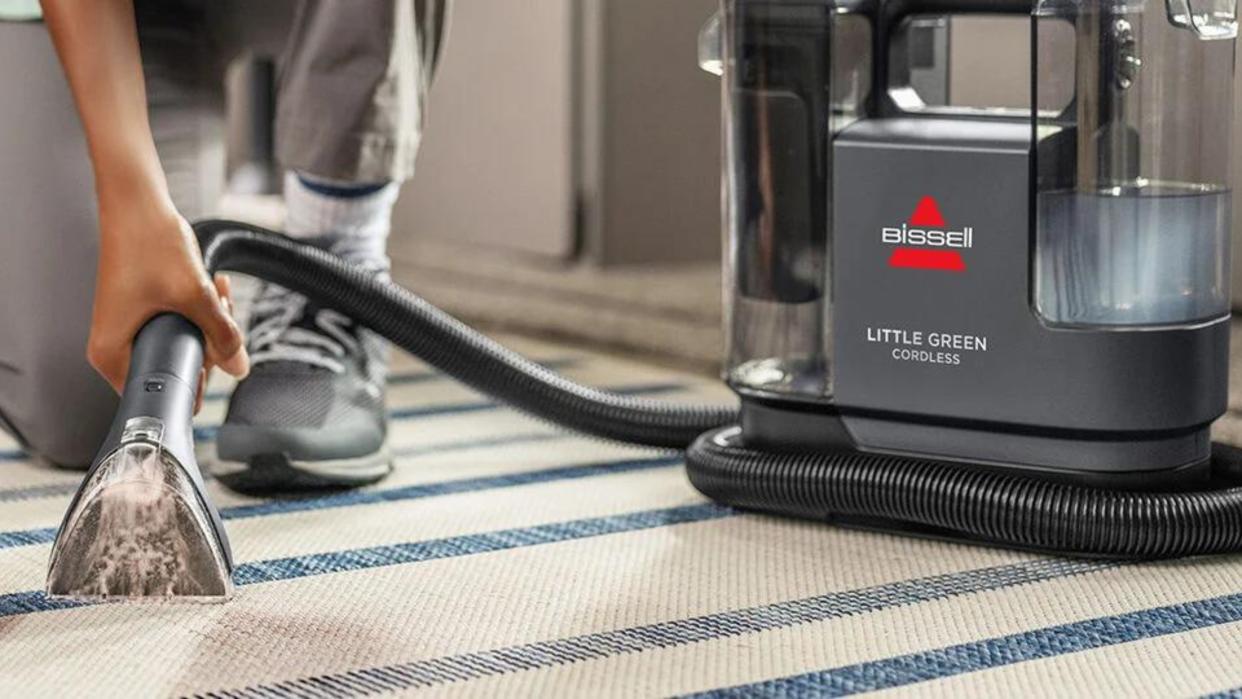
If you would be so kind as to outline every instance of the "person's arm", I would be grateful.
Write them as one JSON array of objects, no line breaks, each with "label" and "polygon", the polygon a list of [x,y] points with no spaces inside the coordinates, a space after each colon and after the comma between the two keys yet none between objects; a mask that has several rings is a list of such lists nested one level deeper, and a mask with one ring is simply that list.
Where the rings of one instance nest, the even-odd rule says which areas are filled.
[{"label": "person's arm", "polygon": [[225,278],[210,279],[203,268],[199,248],[191,230],[172,203],[151,132],[132,0],[42,0],[45,20],[68,79],[84,128],[95,178],[100,224],[100,255],[88,352],[90,363],[118,390],[123,386],[128,367],[131,341],[146,320],[163,311],[177,311],[198,325],[204,332],[208,367],[216,364],[234,376],[243,377],[249,368],[240,330],[232,318],[229,288]]}]

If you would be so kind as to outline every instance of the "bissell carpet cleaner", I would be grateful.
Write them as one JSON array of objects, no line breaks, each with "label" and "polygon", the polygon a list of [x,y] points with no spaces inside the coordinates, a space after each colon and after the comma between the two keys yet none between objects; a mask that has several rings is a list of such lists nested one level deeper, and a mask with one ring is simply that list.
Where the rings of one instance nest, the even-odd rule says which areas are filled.
[{"label": "bissell carpet cleaner", "polygon": [[[411,293],[320,251],[243,222],[207,221],[196,225],[208,270],[257,275],[345,313],[448,375],[530,413],[588,435],[685,450],[689,480],[707,496],[738,508],[844,524],[1086,556],[1157,558],[1242,551],[1242,455],[1210,441],[1209,427],[1226,409],[1229,332],[1230,144],[1236,11],[1235,0],[726,0],[701,40],[702,63],[722,76],[725,134],[727,379],[742,407],[672,405],[582,387],[499,346]],[[227,597],[231,560],[225,535],[194,465],[189,425],[202,339],[187,322],[165,315],[143,329],[115,427],[60,529],[53,553],[49,593],[97,598]],[[984,12],[1031,17],[1031,108],[1018,111],[927,105],[910,80],[922,52],[912,20]]]}]

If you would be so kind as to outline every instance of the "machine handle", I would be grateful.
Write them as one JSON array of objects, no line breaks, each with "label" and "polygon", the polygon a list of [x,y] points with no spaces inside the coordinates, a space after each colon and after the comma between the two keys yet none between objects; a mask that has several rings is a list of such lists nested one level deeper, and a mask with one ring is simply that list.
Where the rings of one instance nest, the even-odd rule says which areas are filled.
[{"label": "machine handle", "polygon": [[102,460],[121,443],[127,425],[133,418],[156,418],[163,424],[162,433],[158,439],[164,449],[170,450],[182,464],[193,463],[193,436],[191,425],[199,377],[204,361],[203,336],[198,327],[181,315],[166,313],[152,318],[140,329],[133,343],[128,375],[119,406],[108,437],[96,460]]},{"label": "machine handle", "polygon": [[135,337],[133,344],[127,384],[136,377],[156,374],[174,377],[196,388],[204,359],[203,335],[197,326],[180,314],[166,313],[154,317],[143,326]]},{"label": "machine handle", "polygon": [[886,0],[880,3],[881,23],[891,27],[906,17],[917,14],[947,15],[960,14],[1029,14],[1034,6],[1033,0]]},{"label": "machine handle", "polygon": [[941,15],[974,14],[992,14],[1029,15],[1034,9],[1035,0],[879,0],[873,33],[872,58],[873,65],[871,101],[872,113],[886,116],[904,112],[890,99],[890,45],[892,36],[899,24],[907,17],[918,14]]}]

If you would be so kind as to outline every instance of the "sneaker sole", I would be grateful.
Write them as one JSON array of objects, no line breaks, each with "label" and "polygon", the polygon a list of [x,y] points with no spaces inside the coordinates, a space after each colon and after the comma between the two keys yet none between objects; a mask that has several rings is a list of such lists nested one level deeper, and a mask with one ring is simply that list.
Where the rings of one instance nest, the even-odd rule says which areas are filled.
[{"label": "sneaker sole", "polygon": [[217,475],[217,479],[226,487],[244,494],[267,494],[355,488],[372,484],[384,479],[393,471],[393,464],[389,449],[386,445],[378,451],[364,456],[345,459],[308,461],[290,459],[284,454],[255,455],[244,462],[222,461],[218,462],[240,467]]}]

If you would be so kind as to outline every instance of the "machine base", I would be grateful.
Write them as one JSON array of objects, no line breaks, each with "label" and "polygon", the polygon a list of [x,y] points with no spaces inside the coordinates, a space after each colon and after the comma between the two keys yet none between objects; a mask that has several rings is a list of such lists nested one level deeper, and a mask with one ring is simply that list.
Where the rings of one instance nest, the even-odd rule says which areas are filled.
[{"label": "machine base", "polygon": [[1195,490],[1207,486],[1212,479],[1210,425],[1187,431],[1154,434],[1133,434],[1048,432],[915,419],[881,414],[850,414],[826,408],[743,397],[741,414],[742,440],[750,448],[783,452],[798,451],[829,452],[846,451],[903,456],[957,464],[969,468],[1023,475],[1043,480],[1118,490],[1153,491]]}]

